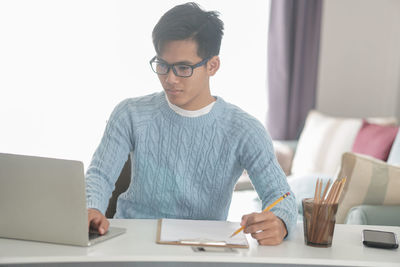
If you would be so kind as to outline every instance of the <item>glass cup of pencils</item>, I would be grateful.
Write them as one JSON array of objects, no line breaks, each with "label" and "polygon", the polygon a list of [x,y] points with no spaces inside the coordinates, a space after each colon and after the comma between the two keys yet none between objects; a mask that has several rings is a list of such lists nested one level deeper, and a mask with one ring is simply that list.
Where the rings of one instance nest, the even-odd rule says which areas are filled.
[{"label": "glass cup of pencils", "polygon": [[331,247],[335,224],[335,218],[338,207],[338,203],[346,181],[346,177],[335,182],[330,189],[328,194],[327,194],[330,183],[330,179],[325,187],[323,194],[322,191],[322,180],[318,179],[315,191],[314,198],[306,198],[302,200],[303,214],[304,238],[306,245],[317,247]]}]

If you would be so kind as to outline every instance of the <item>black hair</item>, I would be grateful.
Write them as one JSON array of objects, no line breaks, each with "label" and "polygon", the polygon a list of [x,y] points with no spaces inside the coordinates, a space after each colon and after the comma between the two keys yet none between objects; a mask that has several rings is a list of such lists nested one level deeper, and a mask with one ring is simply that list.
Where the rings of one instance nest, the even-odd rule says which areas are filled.
[{"label": "black hair", "polygon": [[215,11],[205,11],[200,8],[199,5],[193,2],[190,2],[185,4],[175,6],[163,15],[155,26],[152,33],[153,43],[157,54],[161,54],[164,44],[169,41],[173,41],[191,39],[197,43],[198,49],[197,53],[199,57],[205,59],[219,54],[224,26],[222,20],[219,19],[219,12]]}]

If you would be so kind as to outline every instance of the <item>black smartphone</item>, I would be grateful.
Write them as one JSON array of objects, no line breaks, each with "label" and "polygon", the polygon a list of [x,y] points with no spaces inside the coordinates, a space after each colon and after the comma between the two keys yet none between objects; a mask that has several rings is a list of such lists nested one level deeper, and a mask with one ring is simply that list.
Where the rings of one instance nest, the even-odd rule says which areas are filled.
[{"label": "black smartphone", "polygon": [[369,230],[365,229],[362,233],[362,238],[363,244],[370,247],[385,248],[398,248],[398,240],[396,234],[392,232],[373,230]]}]

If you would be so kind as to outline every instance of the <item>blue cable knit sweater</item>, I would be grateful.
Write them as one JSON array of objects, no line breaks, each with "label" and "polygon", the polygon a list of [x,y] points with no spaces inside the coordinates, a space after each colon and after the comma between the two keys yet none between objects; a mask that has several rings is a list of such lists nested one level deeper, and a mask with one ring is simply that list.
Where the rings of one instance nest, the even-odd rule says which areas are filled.
[{"label": "blue cable knit sweater", "polygon": [[[88,208],[96,208],[104,214],[115,183],[129,154],[131,155],[131,182],[128,190],[119,196],[115,218],[169,218],[219,220],[226,220],[228,213],[234,186],[244,169],[246,169],[263,204],[263,208],[290,190],[286,178],[275,157],[271,140],[261,123],[234,105],[225,102],[222,98],[218,97],[211,111],[205,115],[192,118],[179,115],[170,108],[163,92],[141,97],[128,99],[121,102],[112,113],[99,146],[95,152],[86,175]],[[289,235],[296,223],[297,209],[292,192],[289,197],[282,201],[271,210],[285,222]]]}]

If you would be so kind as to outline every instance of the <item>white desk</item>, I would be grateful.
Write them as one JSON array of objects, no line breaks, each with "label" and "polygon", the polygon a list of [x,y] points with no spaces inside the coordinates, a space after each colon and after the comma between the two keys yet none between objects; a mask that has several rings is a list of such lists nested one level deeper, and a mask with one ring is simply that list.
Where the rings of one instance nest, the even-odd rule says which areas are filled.
[{"label": "white desk", "polygon": [[60,266],[69,266],[75,263],[86,266],[185,266],[189,265],[194,266],[310,266],[318,265],[339,266],[400,266],[400,249],[390,250],[363,247],[361,240],[361,230],[367,228],[393,231],[400,237],[400,227],[369,226],[353,225],[336,225],[334,235],[333,243],[331,248],[318,248],[306,246],[304,242],[302,224],[298,224],[296,233],[291,240],[284,241],[280,246],[260,246],[249,236],[250,249],[238,249],[234,252],[195,252],[188,246],[161,245],[155,244],[156,234],[156,220],[111,220],[111,225],[127,228],[127,233],[123,235],[88,248],[50,244],[45,243],[5,239],[0,238],[0,264],[16,264],[20,265],[29,264]]}]

